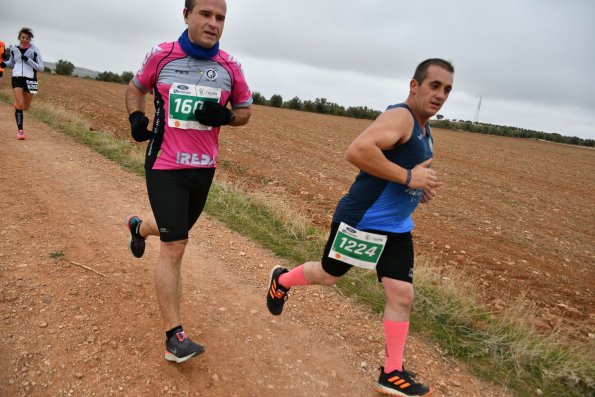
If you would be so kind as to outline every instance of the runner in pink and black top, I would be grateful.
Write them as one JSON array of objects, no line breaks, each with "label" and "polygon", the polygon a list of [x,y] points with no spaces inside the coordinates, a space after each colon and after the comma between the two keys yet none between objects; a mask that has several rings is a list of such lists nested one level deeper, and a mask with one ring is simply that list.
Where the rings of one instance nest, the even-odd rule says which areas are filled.
[{"label": "runner in pink and black top", "polygon": [[[141,258],[145,250],[145,239],[149,236],[160,236],[160,251],[155,272],[156,293],[166,330],[165,359],[179,363],[204,352],[204,348],[190,340],[180,324],[181,262],[188,239],[188,233],[198,219],[205,205],[217,163],[220,127],[224,125],[237,126],[246,125],[251,115],[252,97],[239,63],[233,56],[219,49],[219,42],[225,22],[226,0],[186,0],[183,15],[188,28],[177,41],[159,44],[148,53],[142,66],[128,85],[126,99],[132,137],[137,141],[148,141],[145,163],[147,191],[153,214],[143,220],[137,215],[128,216],[126,224],[130,232],[129,248],[135,258]],[[148,130],[149,121],[144,112],[146,93],[154,95],[155,113],[152,129]]]},{"label": "runner in pink and black top", "polygon": [[156,111],[152,133],[139,137],[152,139],[148,146],[146,167],[155,169],[215,168],[218,151],[219,126],[211,126],[200,124],[195,114],[196,110],[204,109],[207,102],[225,105],[230,102],[233,109],[243,109],[249,107],[252,102],[252,97],[239,63],[229,54],[217,48],[213,56],[202,58],[194,57],[182,47],[188,33],[186,30],[180,39],[175,42],[161,44],[153,48],[146,57],[144,64],[132,80],[135,87],[145,92],[153,92]]}]

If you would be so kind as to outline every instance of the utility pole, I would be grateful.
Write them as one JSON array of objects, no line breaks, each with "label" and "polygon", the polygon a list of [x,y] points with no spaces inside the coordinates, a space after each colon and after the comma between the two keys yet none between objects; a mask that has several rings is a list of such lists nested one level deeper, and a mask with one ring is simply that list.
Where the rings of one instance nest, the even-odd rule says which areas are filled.
[{"label": "utility pole", "polygon": [[473,123],[477,124],[479,120],[480,107],[481,108],[482,97],[480,97],[479,101],[475,115]]}]

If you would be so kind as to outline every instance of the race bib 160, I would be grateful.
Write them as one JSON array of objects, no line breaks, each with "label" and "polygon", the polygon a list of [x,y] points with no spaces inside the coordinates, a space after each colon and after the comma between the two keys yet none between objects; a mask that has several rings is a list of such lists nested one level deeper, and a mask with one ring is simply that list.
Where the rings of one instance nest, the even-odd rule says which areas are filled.
[{"label": "race bib 160", "polygon": [[202,108],[207,101],[219,102],[221,95],[221,89],[195,85],[178,83],[174,83],[170,88],[169,93],[169,105],[168,126],[184,129],[209,130],[213,128],[201,124],[196,120],[195,113],[196,110]]}]

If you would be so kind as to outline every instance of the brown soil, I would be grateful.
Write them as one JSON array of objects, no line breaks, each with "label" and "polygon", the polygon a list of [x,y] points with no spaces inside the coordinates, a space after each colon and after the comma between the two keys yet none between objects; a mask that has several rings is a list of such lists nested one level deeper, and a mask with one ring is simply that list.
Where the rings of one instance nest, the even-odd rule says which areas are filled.
[{"label": "brown soil", "polygon": [[[295,288],[283,316],[272,318],[263,303],[269,268],[280,261],[267,251],[205,215],[194,228],[184,263],[183,319],[190,336],[206,345],[207,353],[181,366],[162,360],[162,329],[151,277],[159,242],[150,240],[144,259],[134,261],[126,248],[127,235],[122,220],[131,211],[149,214],[143,180],[26,116],[27,141],[17,141],[11,107],[2,104],[0,130],[4,143],[0,148],[1,208],[5,218],[0,233],[0,306],[2,334],[0,370],[0,395],[102,395],[309,396],[373,396],[371,389],[384,353],[380,317],[328,288]],[[445,184],[436,200],[417,211],[415,232],[418,253],[431,257],[444,275],[462,271],[496,312],[522,297],[538,306],[533,319],[545,332],[560,326],[587,341],[586,329],[594,327],[593,296],[595,254],[594,151],[547,143],[435,130],[436,158],[434,165]],[[255,106],[253,119],[247,127],[222,129],[221,170],[254,190],[267,192],[287,201],[324,230],[335,205],[357,172],[342,157],[349,142],[371,122]],[[87,119],[94,129],[129,137],[123,101],[125,86],[75,78],[41,75],[41,92],[32,104],[47,102]],[[507,392],[484,384],[413,335],[406,350],[406,363],[442,396],[504,396]]]}]

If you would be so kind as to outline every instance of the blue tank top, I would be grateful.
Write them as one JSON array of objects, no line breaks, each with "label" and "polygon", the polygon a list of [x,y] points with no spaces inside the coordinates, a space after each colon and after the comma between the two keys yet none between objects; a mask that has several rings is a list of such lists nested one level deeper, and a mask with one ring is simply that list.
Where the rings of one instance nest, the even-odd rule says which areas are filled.
[{"label": "blue tank top", "polygon": [[[360,230],[373,230],[397,233],[410,232],[414,226],[411,216],[422,198],[422,190],[409,188],[404,185],[385,180],[360,171],[346,196],[339,201],[332,222],[344,222]],[[410,139],[404,144],[383,152],[387,159],[406,169],[411,169],[432,157],[433,153],[433,141],[430,131],[429,122],[425,127],[426,135],[423,134],[423,128],[405,103],[395,104],[386,109],[405,108],[413,115],[414,125]]]}]

